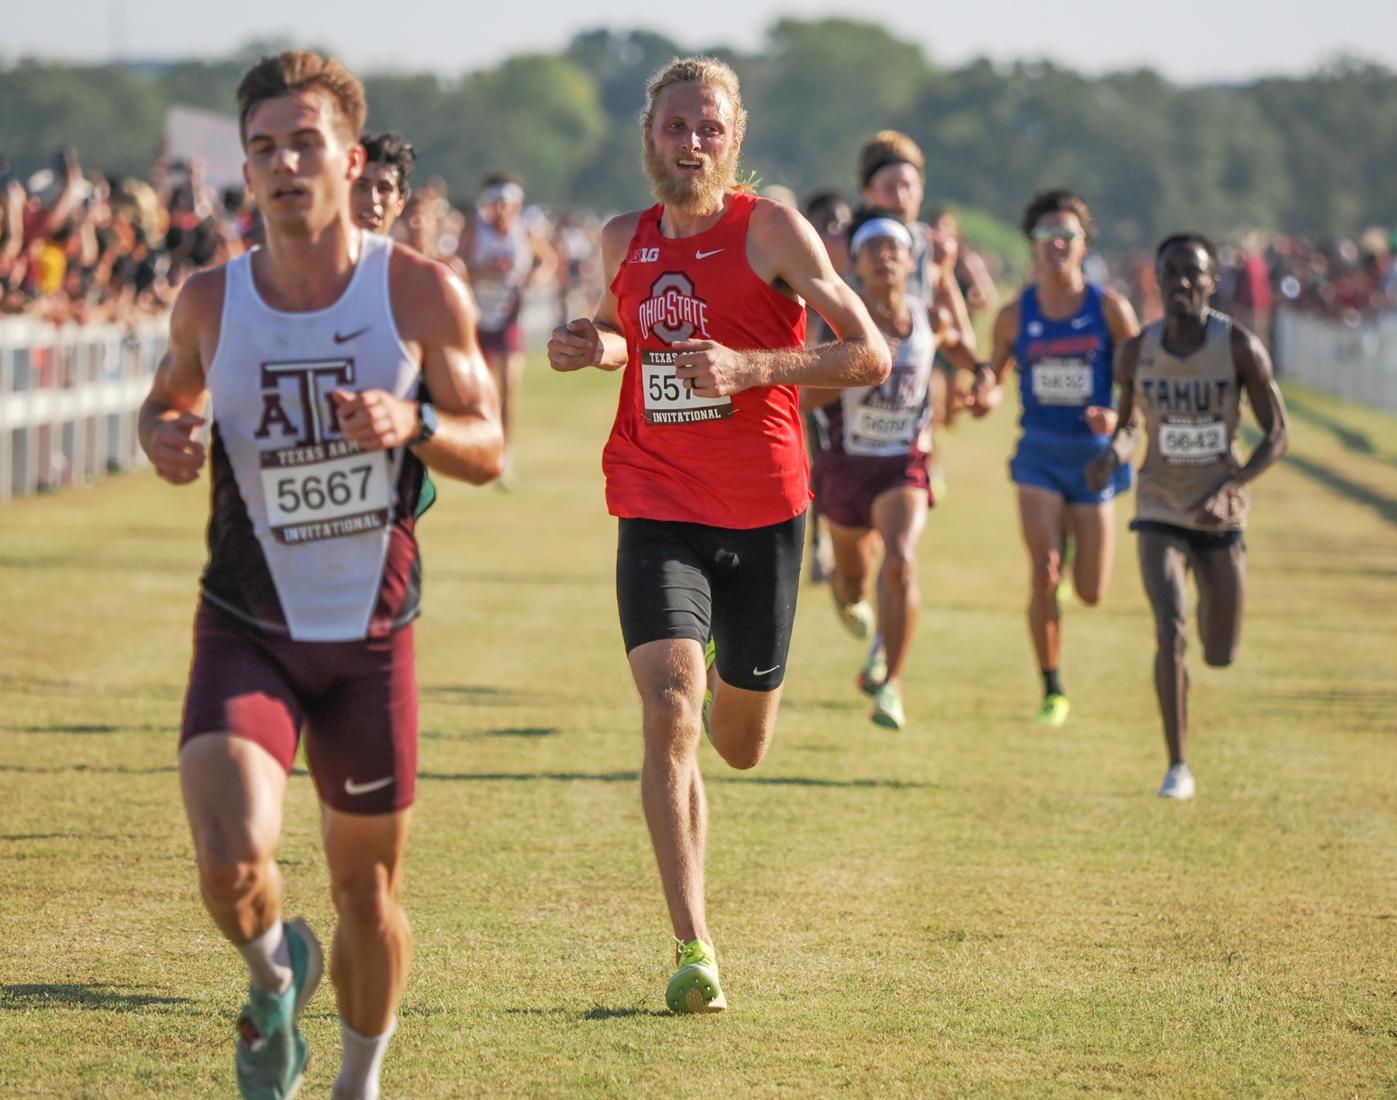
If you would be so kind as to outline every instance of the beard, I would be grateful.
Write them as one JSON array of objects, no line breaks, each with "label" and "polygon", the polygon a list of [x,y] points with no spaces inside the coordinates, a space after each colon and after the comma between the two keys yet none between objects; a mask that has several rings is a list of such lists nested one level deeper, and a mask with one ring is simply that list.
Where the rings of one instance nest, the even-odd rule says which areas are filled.
[{"label": "beard", "polygon": [[723,194],[736,185],[738,164],[738,147],[732,146],[722,160],[715,161],[701,154],[694,156],[703,163],[703,171],[695,176],[679,175],[671,164],[660,156],[647,136],[644,143],[643,164],[655,195],[664,206],[686,214],[703,214],[711,212],[721,206]]}]

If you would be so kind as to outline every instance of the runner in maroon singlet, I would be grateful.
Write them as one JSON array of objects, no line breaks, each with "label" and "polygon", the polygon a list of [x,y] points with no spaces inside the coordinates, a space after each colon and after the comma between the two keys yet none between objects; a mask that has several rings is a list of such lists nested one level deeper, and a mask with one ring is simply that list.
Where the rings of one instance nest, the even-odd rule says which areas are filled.
[{"label": "runner in maroon singlet", "polygon": [[[216,925],[247,962],[252,990],[238,1026],[236,1073],[244,1097],[286,1098],[300,1087],[309,1052],[296,1021],[323,974],[319,945],[304,922],[281,920],[281,874],[276,859],[287,780],[302,732],[322,810],[322,834],[337,920],[332,963],[344,1047],[335,1100],[373,1100],[411,957],[412,939],[402,904],[402,864],[415,783],[418,714],[411,625],[420,608],[420,568],[414,526],[425,467],[478,484],[499,475],[503,453],[497,399],[476,342],[473,310],[464,289],[443,266],[353,224],[349,197],[366,155],[359,139],[366,109],[361,85],[342,65],[303,51],[289,51],[255,64],[237,89],[247,182],[266,221],[267,246],[186,281],[172,311],[170,344],[140,414],[140,440],[159,477],[178,486],[194,482],[209,458],[213,504],[179,756],[180,777],[204,901]],[[194,438],[206,412],[212,421],[210,449]]]},{"label": "runner in maroon singlet", "polygon": [[[646,816],[679,949],[679,966],[665,998],[674,1012],[714,1011],[726,1007],[704,912],[704,856],[708,813],[696,753],[704,725],[718,753],[733,767],[752,768],[762,759],[774,731],[799,579],[805,513],[810,499],[797,387],[879,384],[890,370],[887,346],[859,299],[833,269],[817,234],[795,209],[753,196],[735,184],[746,119],[736,75],[723,62],[697,58],[675,60],[651,82],[644,126],[645,166],[660,204],[611,219],[601,237],[609,285],[594,319],[575,319],[555,330],[548,351],[555,370],[624,369],[617,415],[603,458],[609,509],[621,519],[617,579],[623,637],[642,702],[644,742],[642,789]],[[804,349],[805,303],[818,310],[841,340]],[[705,642],[717,657],[710,711],[706,697]]]}]

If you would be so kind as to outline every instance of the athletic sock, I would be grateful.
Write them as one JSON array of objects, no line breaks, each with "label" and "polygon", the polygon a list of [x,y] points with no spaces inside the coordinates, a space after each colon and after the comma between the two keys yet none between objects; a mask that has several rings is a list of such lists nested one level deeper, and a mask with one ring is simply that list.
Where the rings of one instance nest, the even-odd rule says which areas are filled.
[{"label": "athletic sock", "polygon": [[285,939],[283,922],[278,918],[270,929],[248,942],[236,945],[247,964],[250,972],[252,985],[259,990],[276,994],[284,992],[291,985],[293,974],[289,946]]},{"label": "athletic sock", "polygon": [[370,1037],[355,1032],[341,1017],[340,1022],[343,1049],[341,1070],[334,1083],[332,1100],[380,1100],[380,1075],[388,1044],[396,1029],[396,1017],[391,1021],[387,1030],[382,1035]]},{"label": "athletic sock", "polygon": [[1065,695],[1061,683],[1058,669],[1042,669],[1042,674],[1045,692],[1045,696],[1054,694]]}]

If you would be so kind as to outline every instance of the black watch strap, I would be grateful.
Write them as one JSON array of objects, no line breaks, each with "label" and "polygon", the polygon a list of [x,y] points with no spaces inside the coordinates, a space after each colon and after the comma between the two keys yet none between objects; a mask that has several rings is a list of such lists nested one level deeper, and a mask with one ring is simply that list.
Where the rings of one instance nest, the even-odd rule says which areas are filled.
[{"label": "black watch strap", "polygon": [[427,402],[420,402],[419,407],[419,430],[416,436],[409,442],[409,446],[416,446],[430,441],[436,433],[439,427],[439,420],[435,407]]}]

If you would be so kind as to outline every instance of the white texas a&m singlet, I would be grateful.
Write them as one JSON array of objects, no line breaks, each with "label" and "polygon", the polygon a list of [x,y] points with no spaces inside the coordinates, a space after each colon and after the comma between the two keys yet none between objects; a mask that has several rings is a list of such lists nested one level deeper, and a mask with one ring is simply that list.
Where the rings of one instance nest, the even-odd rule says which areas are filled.
[{"label": "white texas a&m singlet", "polygon": [[209,532],[210,559],[202,581],[205,599],[260,629],[307,641],[346,641],[387,634],[415,618],[420,605],[420,565],[413,526],[425,468],[406,448],[364,452],[340,437],[332,392],[382,389],[405,399],[418,397],[421,367],[402,344],[391,310],[388,273],[393,244],[389,238],[361,232],[359,259],[348,287],[332,306],[312,312],[285,312],[268,307],[254,286],[251,252],[228,264],[219,344],[206,378],[212,401],[212,504]]}]

